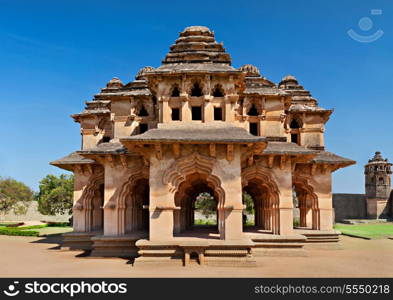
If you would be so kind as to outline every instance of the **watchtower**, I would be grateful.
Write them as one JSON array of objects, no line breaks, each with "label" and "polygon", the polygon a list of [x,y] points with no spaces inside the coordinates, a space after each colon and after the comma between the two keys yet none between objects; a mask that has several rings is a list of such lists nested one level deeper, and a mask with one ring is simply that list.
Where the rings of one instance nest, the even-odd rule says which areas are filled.
[{"label": "watchtower", "polygon": [[388,160],[383,158],[380,152],[375,152],[374,156],[365,166],[365,184],[367,207],[367,216],[370,218],[382,218],[386,217],[389,213],[389,199],[391,192],[391,176],[392,172],[391,169],[392,163],[389,163]]}]

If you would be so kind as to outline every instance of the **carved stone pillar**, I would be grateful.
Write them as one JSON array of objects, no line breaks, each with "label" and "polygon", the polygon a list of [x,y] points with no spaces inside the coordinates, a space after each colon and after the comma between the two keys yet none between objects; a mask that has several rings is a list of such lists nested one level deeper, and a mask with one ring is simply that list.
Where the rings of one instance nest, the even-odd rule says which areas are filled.
[{"label": "carved stone pillar", "polygon": [[205,96],[204,99],[204,122],[209,122],[214,121],[214,108],[212,102],[211,103],[212,97],[208,96]]},{"label": "carved stone pillar", "polygon": [[273,204],[273,233],[284,235],[293,235],[293,213],[292,178],[291,165],[289,160],[287,160],[280,167],[277,165],[273,168],[273,172],[277,181],[277,185],[280,191],[279,196],[279,204]]},{"label": "carved stone pillar", "polygon": [[317,173],[313,177],[317,184],[315,185],[314,190],[318,198],[318,209],[316,209],[315,217],[315,223],[318,218],[317,214],[319,209],[319,220],[320,230],[333,230],[333,209],[331,187],[331,171],[327,171],[324,173]]}]

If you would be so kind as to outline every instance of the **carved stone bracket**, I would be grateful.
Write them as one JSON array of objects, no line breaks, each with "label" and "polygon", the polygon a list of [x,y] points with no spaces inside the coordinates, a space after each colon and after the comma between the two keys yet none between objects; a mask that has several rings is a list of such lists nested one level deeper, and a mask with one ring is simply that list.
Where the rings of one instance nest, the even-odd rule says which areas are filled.
[{"label": "carved stone bracket", "polygon": [[210,155],[212,157],[216,157],[216,144],[213,144],[213,143],[209,145]]},{"label": "carved stone bracket", "polygon": [[227,159],[228,161],[232,161],[234,158],[234,145],[232,144],[228,144],[227,147]]},{"label": "carved stone bracket", "polygon": [[156,144],[154,145],[156,156],[157,159],[161,160],[163,157],[162,145],[160,144]]}]

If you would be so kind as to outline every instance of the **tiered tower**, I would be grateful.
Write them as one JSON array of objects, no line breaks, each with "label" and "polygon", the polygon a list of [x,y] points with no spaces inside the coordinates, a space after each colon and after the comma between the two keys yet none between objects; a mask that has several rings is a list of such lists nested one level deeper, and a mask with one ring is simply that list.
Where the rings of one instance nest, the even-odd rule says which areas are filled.
[{"label": "tiered tower", "polygon": [[391,192],[391,176],[392,172],[391,169],[392,163],[389,163],[388,160],[383,158],[380,152],[375,152],[374,156],[365,166],[365,187],[366,191],[367,211],[367,216],[370,218],[383,218],[389,216],[389,199]]}]

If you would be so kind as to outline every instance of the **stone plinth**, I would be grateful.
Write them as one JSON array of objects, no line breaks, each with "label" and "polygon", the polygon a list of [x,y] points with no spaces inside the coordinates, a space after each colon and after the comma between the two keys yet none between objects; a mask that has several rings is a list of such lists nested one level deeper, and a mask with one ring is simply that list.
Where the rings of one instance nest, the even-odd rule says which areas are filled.
[{"label": "stone plinth", "polygon": [[96,235],[103,234],[100,232],[69,232],[71,233],[67,233],[63,234],[63,239],[61,247],[62,250],[83,250],[88,251],[92,249],[92,245],[93,243],[91,239]]}]

